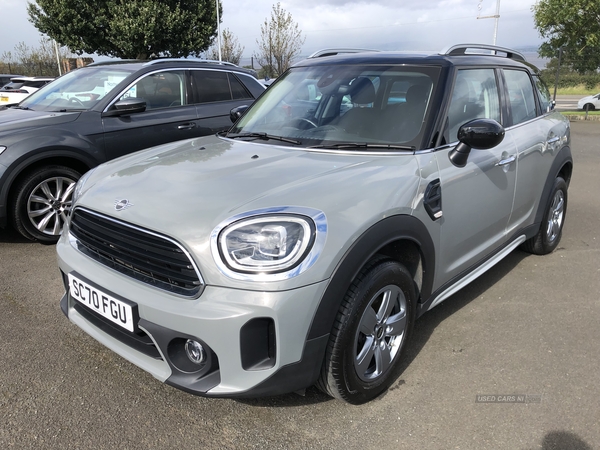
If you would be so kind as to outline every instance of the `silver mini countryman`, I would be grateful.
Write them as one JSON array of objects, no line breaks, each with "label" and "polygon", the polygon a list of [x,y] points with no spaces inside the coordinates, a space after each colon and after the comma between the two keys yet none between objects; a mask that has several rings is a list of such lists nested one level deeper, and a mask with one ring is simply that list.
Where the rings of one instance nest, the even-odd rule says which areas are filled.
[{"label": "silver mini countryman", "polygon": [[92,337],[163,382],[194,394],[218,397],[247,397],[283,394],[316,385],[328,395],[359,405],[380,395],[400,376],[403,354],[417,318],[452,295],[518,247],[538,255],[552,252],[560,241],[567,208],[567,191],[572,171],[569,123],[556,111],[543,83],[521,54],[510,49],[478,45],[458,45],[436,54],[376,52],[315,56],[297,64],[284,74],[249,108],[232,110],[233,128],[215,136],[175,142],[116,159],[86,173],[73,191],[71,213],[56,249],[66,291],[60,306],[69,319]]}]

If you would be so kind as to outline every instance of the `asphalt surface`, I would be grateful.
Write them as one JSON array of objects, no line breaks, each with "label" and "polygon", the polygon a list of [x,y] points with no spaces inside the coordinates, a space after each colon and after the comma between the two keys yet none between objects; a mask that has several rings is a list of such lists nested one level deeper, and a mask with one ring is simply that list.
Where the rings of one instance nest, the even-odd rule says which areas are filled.
[{"label": "asphalt surface", "polygon": [[578,111],[578,102],[581,98],[586,97],[583,95],[556,95],[556,109],[559,111]]},{"label": "asphalt surface", "polygon": [[[0,232],[0,449],[439,449],[584,450],[600,448],[600,298],[600,194],[600,124],[596,122],[572,123],[575,168],[569,192],[568,212],[562,240],[556,252],[543,258],[516,251],[480,278],[418,320],[400,380],[383,397],[363,406],[353,406],[332,400],[311,387],[304,397],[294,394],[274,398],[243,401],[194,397],[165,385],[97,343],[65,318],[58,305],[63,289],[56,266],[54,248],[24,241],[11,232]],[[493,403],[476,402],[476,398],[497,401]]]}]

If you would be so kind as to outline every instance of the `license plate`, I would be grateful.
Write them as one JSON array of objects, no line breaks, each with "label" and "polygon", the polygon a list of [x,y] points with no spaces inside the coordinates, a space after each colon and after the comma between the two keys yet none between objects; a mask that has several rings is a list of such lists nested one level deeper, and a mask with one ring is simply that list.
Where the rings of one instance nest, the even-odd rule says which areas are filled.
[{"label": "license plate", "polygon": [[135,326],[134,317],[134,308],[137,309],[135,304],[125,302],[114,297],[92,286],[87,282],[69,273],[68,276],[70,294],[76,301],[114,323],[134,333]]},{"label": "license plate", "polygon": [[9,100],[9,98],[7,97],[0,97],[0,101],[4,102],[8,102]]}]

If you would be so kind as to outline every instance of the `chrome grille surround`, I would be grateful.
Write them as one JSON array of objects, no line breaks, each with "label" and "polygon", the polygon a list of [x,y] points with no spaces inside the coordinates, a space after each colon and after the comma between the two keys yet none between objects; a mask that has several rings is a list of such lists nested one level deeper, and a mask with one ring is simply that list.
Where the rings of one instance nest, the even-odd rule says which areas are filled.
[{"label": "chrome grille surround", "polygon": [[76,248],[87,256],[112,269],[151,286],[185,297],[198,297],[205,286],[199,270],[189,253],[180,243],[168,237],[82,207],[76,207],[71,214],[69,229],[70,238]]}]

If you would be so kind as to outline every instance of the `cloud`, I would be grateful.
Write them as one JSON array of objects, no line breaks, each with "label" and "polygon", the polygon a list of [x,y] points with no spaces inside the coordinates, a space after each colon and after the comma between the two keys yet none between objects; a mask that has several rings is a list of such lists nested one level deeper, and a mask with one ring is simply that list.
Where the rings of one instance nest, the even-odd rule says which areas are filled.
[{"label": "cloud", "polygon": [[[479,2],[475,0],[384,0],[376,1],[334,0],[288,0],[280,2],[283,8],[292,14],[306,38],[301,54],[307,55],[319,49],[330,47],[356,47],[389,50],[439,50],[451,44],[469,42],[492,43],[494,24],[494,19],[477,19]],[[244,59],[248,61],[257,48],[256,40],[260,38],[260,25],[270,16],[275,0],[221,0],[223,7],[222,28],[228,28],[245,48]],[[530,9],[535,0],[502,0],[498,33],[498,45],[518,47],[539,45],[540,39],[533,25],[533,17]],[[0,53],[12,50],[18,42],[23,41],[29,45],[37,45],[40,37],[39,33],[27,19],[27,0],[2,0],[2,15],[8,18],[0,29]],[[496,6],[496,0],[481,0],[481,15],[494,15]]]}]

